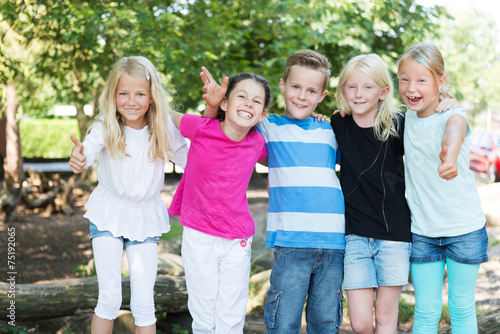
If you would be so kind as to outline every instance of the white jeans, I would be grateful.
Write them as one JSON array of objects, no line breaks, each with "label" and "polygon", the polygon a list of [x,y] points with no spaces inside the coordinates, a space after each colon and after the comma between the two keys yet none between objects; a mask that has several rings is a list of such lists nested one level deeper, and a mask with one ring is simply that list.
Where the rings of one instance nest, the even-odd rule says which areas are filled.
[{"label": "white jeans", "polygon": [[[156,322],[153,291],[156,278],[158,259],[158,247],[156,243],[141,243],[133,245],[127,247],[127,258],[129,266],[131,295],[130,306],[135,322],[136,326],[149,326]],[[115,319],[119,311],[122,302],[121,283],[121,268],[123,248],[123,241],[118,238],[106,236],[92,238],[93,250],[99,288],[99,295],[95,313],[99,318],[111,320]]]},{"label": "white jeans", "polygon": [[182,259],[184,267],[188,292],[188,305],[193,321],[192,328],[194,334],[217,333],[223,334],[242,333],[245,321],[246,306],[248,299],[252,236],[248,239],[238,239],[230,240],[213,236],[188,228],[184,226],[182,248]]}]

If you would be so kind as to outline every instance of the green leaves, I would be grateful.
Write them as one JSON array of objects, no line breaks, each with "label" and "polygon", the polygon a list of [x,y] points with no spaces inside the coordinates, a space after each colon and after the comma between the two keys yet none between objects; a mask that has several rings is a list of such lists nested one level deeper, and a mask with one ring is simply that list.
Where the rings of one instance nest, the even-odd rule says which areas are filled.
[{"label": "green leaves", "polygon": [[[118,57],[129,55],[142,55],[150,59],[164,76],[164,84],[174,96],[177,110],[195,109],[203,102],[199,74],[201,66],[207,66],[216,78],[244,71],[251,71],[263,75],[270,81],[274,94],[273,113],[283,112],[278,83],[282,75],[286,58],[297,50],[309,48],[326,54],[333,64],[332,75],[338,74],[348,58],[355,54],[374,52],[393,62],[408,44],[432,35],[435,29],[434,21],[445,14],[440,8],[427,9],[414,4],[413,0],[377,0],[369,1],[333,0],[157,0],[125,0],[115,1],[93,0],[82,1],[60,0],[48,0],[41,3],[30,0],[0,1],[2,8],[1,21],[27,42],[17,42],[30,56],[15,63],[8,56],[0,55],[1,64],[9,64],[16,68],[24,66],[30,70],[22,72],[25,86],[42,85],[23,101],[23,112],[32,113],[31,107],[44,86],[52,86],[55,99],[64,104],[91,104]],[[333,87],[329,87],[331,95],[320,106],[319,112],[329,115],[334,108]],[[13,70],[0,65],[0,75],[12,76]],[[54,98],[48,98],[47,102],[53,103]]]}]

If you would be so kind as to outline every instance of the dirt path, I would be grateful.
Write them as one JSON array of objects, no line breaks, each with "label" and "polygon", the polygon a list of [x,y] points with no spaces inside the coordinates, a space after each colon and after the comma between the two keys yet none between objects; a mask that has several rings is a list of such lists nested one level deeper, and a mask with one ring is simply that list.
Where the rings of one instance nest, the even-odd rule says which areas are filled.
[{"label": "dirt path", "polygon": [[[87,264],[92,257],[91,244],[88,238],[88,220],[83,217],[83,205],[89,195],[85,193],[75,205],[76,213],[69,217],[62,214],[49,215],[43,212],[36,213],[32,211],[19,212],[19,221],[10,224],[0,223],[0,253],[4,254],[7,244],[7,228],[15,228],[15,254],[16,258],[15,263],[18,284],[40,282],[58,279],[79,277],[78,267]],[[0,268],[7,268],[7,258],[3,255],[0,259]],[[3,269],[0,273],[0,280],[5,282],[7,271]]]}]

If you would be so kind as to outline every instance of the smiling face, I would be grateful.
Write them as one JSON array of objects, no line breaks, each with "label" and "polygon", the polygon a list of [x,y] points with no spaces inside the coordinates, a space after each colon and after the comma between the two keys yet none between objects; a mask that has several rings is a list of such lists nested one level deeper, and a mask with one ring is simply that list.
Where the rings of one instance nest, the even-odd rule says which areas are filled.
[{"label": "smiling face", "polygon": [[150,82],[145,78],[135,78],[124,72],[119,81],[116,90],[116,104],[117,110],[123,118],[125,125],[135,129],[143,129],[147,124],[145,115],[148,110],[150,105],[153,101],[150,86]]},{"label": "smiling face", "polygon": [[442,76],[436,80],[432,73],[424,64],[420,63],[415,59],[410,58],[401,63],[399,67],[398,78],[399,76],[399,90],[402,99],[409,109],[417,112],[419,117],[424,118],[436,113],[436,108],[439,103],[439,97],[438,99],[439,90],[443,89],[446,81],[446,76]]},{"label": "smiling face", "polygon": [[359,69],[354,69],[348,76],[343,88],[343,96],[352,113],[353,118],[358,125],[362,127],[370,127],[374,125],[375,118],[375,114],[378,110],[379,102],[385,100],[389,91],[389,87],[383,88],[375,82],[375,80]]},{"label": "smiling face", "polygon": [[220,107],[226,114],[225,120],[221,124],[222,129],[229,137],[234,139],[237,137],[245,136],[248,131],[259,122],[263,120],[267,113],[267,109],[264,107],[266,99],[265,91],[262,85],[252,79],[246,79],[237,83],[233,90],[230,93],[228,98],[223,100]]},{"label": "smiling face", "polygon": [[317,105],[324,99],[328,92],[324,90],[325,74],[321,71],[298,65],[295,65],[291,67],[286,83],[282,78],[280,81],[280,87],[285,96],[285,102],[286,110],[284,115],[288,117],[301,120],[310,117],[311,113],[315,110]]}]

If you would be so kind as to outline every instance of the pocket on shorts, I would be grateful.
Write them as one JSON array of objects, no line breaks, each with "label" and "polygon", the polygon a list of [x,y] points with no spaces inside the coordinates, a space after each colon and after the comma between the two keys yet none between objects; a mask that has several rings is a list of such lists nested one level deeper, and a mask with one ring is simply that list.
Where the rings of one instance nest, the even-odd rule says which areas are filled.
[{"label": "pocket on shorts", "polygon": [[282,294],[282,291],[276,289],[271,286],[268,291],[266,295],[266,302],[264,314],[264,322],[268,328],[277,328],[277,316],[279,305],[279,301]]},{"label": "pocket on shorts", "polygon": [[480,242],[485,240],[483,239],[488,239],[488,237],[487,232],[485,227],[482,228],[463,235],[456,237],[457,239],[461,241],[474,242]]},{"label": "pocket on shorts", "polygon": [[285,255],[294,250],[294,248],[292,247],[286,247],[276,246],[275,249],[274,254],[274,258],[277,258],[281,256]]},{"label": "pocket on shorts", "polygon": [[352,234],[347,234],[349,235],[345,235],[345,238],[344,236],[346,242],[351,240],[356,237],[357,237],[356,235]]}]

